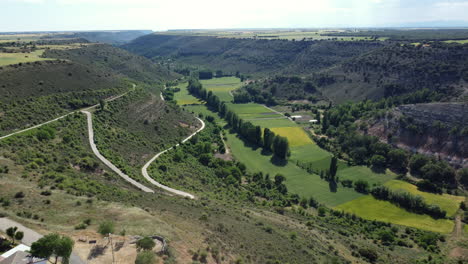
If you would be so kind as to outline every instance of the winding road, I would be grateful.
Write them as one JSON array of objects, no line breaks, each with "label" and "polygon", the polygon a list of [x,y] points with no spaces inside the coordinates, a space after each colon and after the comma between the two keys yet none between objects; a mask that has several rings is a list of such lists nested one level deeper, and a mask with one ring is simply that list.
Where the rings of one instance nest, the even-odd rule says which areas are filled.
[{"label": "winding road", "polygon": [[99,159],[107,166],[125,180],[136,187],[145,192],[151,193],[155,193],[154,192],[153,190],[138,182],[133,179],[124,173],[108,160],[100,153],[94,141],[94,134],[92,120],[92,114],[88,111],[84,110],[80,111],[85,114],[87,117],[87,121],[89,138],[89,142],[93,152],[98,159]]},{"label": "winding road", "polygon": [[[177,195],[190,198],[194,200],[195,196],[189,193],[171,188],[160,183],[151,178],[148,173],[147,170],[151,163],[155,161],[159,156],[170,150],[174,148],[174,147],[172,147],[158,153],[151,159],[142,167],[142,173],[146,180],[147,180],[154,185],[162,189]],[[202,126],[198,130],[183,140],[182,141],[183,144],[206,127],[204,121],[197,117],[196,118],[201,122]],[[176,144],[175,147],[176,147],[180,145],[181,144]]]},{"label": "winding road", "polygon": [[[37,125],[21,130],[12,133],[4,136],[0,136],[0,140],[10,137],[17,134],[23,133],[30,130],[37,128],[64,118],[70,115],[79,111],[81,110],[76,110],[78,111],[73,111],[61,116],[56,118]],[[111,97],[105,100],[107,102],[112,101],[121,97],[134,90],[136,86],[135,84],[132,84],[132,89],[124,93],[117,96]],[[96,105],[91,106],[84,109],[82,110],[87,110],[95,108],[100,104],[96,104]]]}]

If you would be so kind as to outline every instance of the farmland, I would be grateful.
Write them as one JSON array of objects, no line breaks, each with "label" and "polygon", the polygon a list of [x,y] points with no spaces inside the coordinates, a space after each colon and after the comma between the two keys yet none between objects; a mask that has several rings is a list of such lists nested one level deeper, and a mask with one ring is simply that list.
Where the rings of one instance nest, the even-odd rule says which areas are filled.
[{"label": "farmland", "polygon": [[446,194],[436,194],[424,192],[419,191],[415,185],[405,182],[397,180],[391,180],[384,185],[394,190],[401,190],[406,191],[412,194],[421,196],[428,204],[434,204],[439,206],[446,211],[448,216],[453,216],[459,208],[460,202],[464,201],[465,197]]},{"label": "farmland", "polygon": [[309,137],[301,127],[274,127],[276,128],[271,128],[271,129],[275,134],[288,138],[291,149],[292,148],[305,145],[313,144],[312,140]]},{"label": "farmland", "polygon": [[[271,177],[279,173],[284,175],[286,179],[285,183],[289,191],[302,197],[313,197],[322,204],[352,213],[369,220],[376,220],[414,227],[436,232],[447,233],[451,231],[454,224],[450,219],[442,219],[436,220],[427,215],[421,215],[409,212],[386,201],[375,200],[372,196],[359,193],[352,188],[343,187],[339,184],[334,185],[322,179],[316,174],[309,173],[304,169],[296,165],[296,162],[302,164],[309,164],[315,172],[328,170],[332,154],[320,148],[314,143],[300,126],[279,114],[261,105],[253,103],[243,104],[236,104],[228,103],[228,107],[240,116],[256,125],[269,128],[274,132],[289,139],[291,150],[290,162],[280,162],[258,147],[248,144],[232,133],[227,133],[227,143],[233,156],[239,161],[245,164],[248,171],[253,172],[261,171]],[[397,175],[388,169],[382,172],[376,172],[365,166],[350,166],[339,159],[337,177],[341,180],[365,180],[372,186],[384,184],[392,188],[406,189],[416,194],[422,195],[428,203],[437,204],[451,215],[457,210],[459,203],[464,198],[445,195],[437,196],[432,194],[419,192],[413,185],[394,180]],[[187,109],[205,115],[216,115],[206,108],[206,106],[187,106]],[[222,88],[223,81],[221,78],[211,82]],[[225,125],[225,122],[216,117],[217,122],[221,125]],[[278,118],[267,118],[263,116],[278,116]],[[227,92],[221,88],[219,92]]]},{"label": "farmland", "polygon": [[409,212],[399,207],[398,207],[387,201],[378,200],[369,195],[358,198],[352,201],[335,207],[336,209],[343,210],[346,212],[353,213],[363,218],[370,220],[375,220],[413,227],[435,232],[448,233],[452,231],[454,224],[452,220],[446,219],[440,219],[436,220],[428,215],[421,215]]},{"label": "farmland", "polygon": [[313,197],[319,202],[329,206],[335,206],[362,196],[362,195],[349,188],[338,188],[336,192],[332,192],[333,186],[330,186],[328,182],[323,180],[317,175],[308,173],[291,162],[285,163],[277,163],[272,159],[271,155],[266,155],[262,153],[262,149],[253,147],[246,144],[234,134],[227,134],[227,142],[232,152],[236,159],[245,164],[250,172],[254,172],[261,171],[270,174],[270,178],[279,173],[286,177],[286,185],[289,191],[293,193],[298,194],[302,197]]},{"label": "farmland", "polygon": [[384,171],[386,172],[378,173],[373,171],[369,168],[364,166],[354,166],[341,170],[339,170],[337,174],[341,180],[345,180],[345,179],[354,181],[361,180],[366,180],[370,185],[378,184],[376,185],[382,184],[395,178],[397,175],[389,170]]},{"label": "farmland", "polygon": [[211,91],[216,95],[223,101],[224,101],[228,102],[232,100],[232,96],[230,92],[239,88],[242,84],[239,78],[233,77],[223,77],[221,78],[215,78],[207,80],[201,80],[201,82],[205,88],[209,91]]},{"label": "farmland", "polygon": [[202,102],[197,98],[188,93],[187,86],[188,84],[185,82],[177,85],[177,89],[178,87],[180,90],[180,91],[175,93],[174,96],[174,100],[176,100],[178,105],[184,105],[201,104]]}]

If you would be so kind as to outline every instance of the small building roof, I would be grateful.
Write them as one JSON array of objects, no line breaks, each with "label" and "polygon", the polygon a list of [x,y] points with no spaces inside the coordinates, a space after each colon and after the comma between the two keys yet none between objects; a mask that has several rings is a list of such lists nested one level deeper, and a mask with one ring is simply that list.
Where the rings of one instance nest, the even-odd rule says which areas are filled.
[{"label": "small building roof", "polygon": [[23,244],[21,244],[1,255],[1,257],[5,258],[5,259],[9,257],[19,251],[21,252],[25,252],[30,250],[30,247],[27,246]]}]

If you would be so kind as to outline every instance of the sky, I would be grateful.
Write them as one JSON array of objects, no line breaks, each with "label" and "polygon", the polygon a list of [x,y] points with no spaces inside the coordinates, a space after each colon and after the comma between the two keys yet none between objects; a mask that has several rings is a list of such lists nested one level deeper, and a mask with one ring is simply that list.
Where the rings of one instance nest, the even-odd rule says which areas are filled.
[{"label": "sky", "polygon": [[468,0],[286,0],[161,0],[0,0],[1,13],[0,20],[0,32],[17,31],[63,31],[86,30],[148,29],[156,31],[171,29],[209,29],[232,28],[296,28],[329,27],[386,27],[420,25],[427,25],[434,21],[442,23],[453,21],[468,27]]}]

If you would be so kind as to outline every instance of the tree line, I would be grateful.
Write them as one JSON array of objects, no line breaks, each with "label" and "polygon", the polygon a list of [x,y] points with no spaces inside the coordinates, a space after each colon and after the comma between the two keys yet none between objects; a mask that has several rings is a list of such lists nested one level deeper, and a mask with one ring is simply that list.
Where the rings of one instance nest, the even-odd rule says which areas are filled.
[{"label": "tree line", "polygon": [[265,150],[273,153],[275,157],[286,160],[290,154],[289,143],[287,138],[275,134],[274,132],[267,128],[263,129],[259,126],[255,126],[250,122],[244,120],[235,113],[227,108],[226,103],[221,101],[212,91],[207,91],[197,79],[191,78],[188,85],[188,89],[191,94],[206,101],[208,106],[226,120],[230,127],[246,140],[247,142],[264,148]]}]

